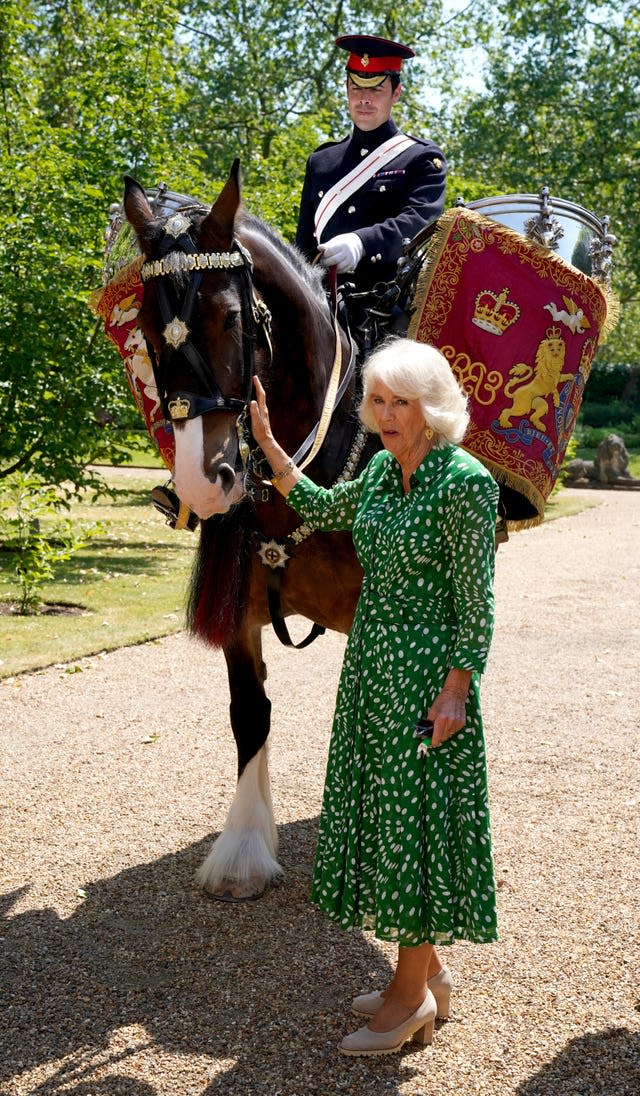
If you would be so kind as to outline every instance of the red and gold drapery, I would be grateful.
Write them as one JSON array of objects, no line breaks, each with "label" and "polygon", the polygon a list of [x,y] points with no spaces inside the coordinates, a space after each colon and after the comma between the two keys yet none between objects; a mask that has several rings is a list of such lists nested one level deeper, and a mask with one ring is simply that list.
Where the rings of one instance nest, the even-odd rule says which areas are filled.
[{"label": "red and gold drapery", "polygon": [[172,425],[163,416],[152,366],[145,338],[138,325],[138,314],[142,303],[144,287],[139,273],[144,259],[140,257],[124,266],[113,278],[106,287],[93,295],[91,307],[104,321],[106,334],[117,348],[123,360],[126,374],[133,397],[144,419],[149,433],[162,459],[169,469],[173,470],[175,454],[175,444]]},{"label": "red and gold drapery", "polygon": [[511,529],[540,523],[573,431],[595,352],[607,326],[607,298],[601,286],[550,250],[515,231],[465,208],[454,208],[441,217],[418,283],[409,337],[435,346],[444,354],[469,397],[471,422],[462,445],[482,461],[505,487],[503,496]]}]

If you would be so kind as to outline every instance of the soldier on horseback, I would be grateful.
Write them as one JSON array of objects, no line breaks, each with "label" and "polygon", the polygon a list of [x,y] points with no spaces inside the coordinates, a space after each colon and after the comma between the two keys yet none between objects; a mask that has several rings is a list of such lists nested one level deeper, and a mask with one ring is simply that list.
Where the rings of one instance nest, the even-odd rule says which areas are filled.
[{"label": "soldier on horseback", "polygon": [[446,165],[443,153],[432,141],[402,134],[390,115],[401,94],[400,72],[403,60],[416,56],[410,47],[378,37],[365,35],[349,35],[336,38],[336,44],[348,52],[346,85],[348,108],[354,127],[350,138],[321,145],[308,159],[301,199],[296,244],[310,261],[320,252],[320,263],[326,267],[335,266],[339,275],[349,274],[358,291],[371,290],[376,283],[393,281],[404,244],[442,213],[444,205]]},{"label": "soldier on horseback", "polygon": [[444,206],[446,165],[443,153],[432,141],[401,133],[390,115],[402,92],[400,74],[403,61],[416,55],[410,47],[374,35],[348,35],[337,38],[335,44],[348,52],[346,83],[348,108],[354,127],[350,137],[321,145],[308,157],[295,242],[306,258],[336,271],[351,330],[364,360],[387,332],[405,333],[408,318],[401,310],[401,289],[396,280],[406,244],[440,216]]}]

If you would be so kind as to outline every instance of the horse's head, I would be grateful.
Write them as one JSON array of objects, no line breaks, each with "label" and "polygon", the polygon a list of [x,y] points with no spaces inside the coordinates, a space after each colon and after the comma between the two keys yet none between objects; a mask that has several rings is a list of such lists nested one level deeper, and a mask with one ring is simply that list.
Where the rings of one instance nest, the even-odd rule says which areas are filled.
[{"label": "horse's head", "polygon": [[167,217],[154,215],[143,189],[133,179],[126,178],[124,205],[126,215],[137,235],[144,258],[141,275],[145,285],[144,302],[138,319],[152,353],[161,404],[174,426],[176,450],[174,479],[179,497],[201,518],[225,512],[243,496],[247,452],[244,424],[255,365],[256,324],[260,317],[253,290],[251,257],[235,236],[235,223],[240,203],[239,164],[237,160],[221,193],[209,211],[195,204]]}]

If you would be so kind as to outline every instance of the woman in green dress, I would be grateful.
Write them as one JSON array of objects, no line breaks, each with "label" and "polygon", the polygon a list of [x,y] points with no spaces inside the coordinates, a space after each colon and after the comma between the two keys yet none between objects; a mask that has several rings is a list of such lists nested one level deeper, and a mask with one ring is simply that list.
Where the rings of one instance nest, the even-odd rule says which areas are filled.
[{"label": "woman in green dress", "polygon": [[431,1043],[435,1015],[448,1016],[451,979],[435,948],[462,939],[483,943],[497,939],[485,754],[478,679],[485,666],[494,625],[493,579],[497,486],[487,469],[458,446],[469,422],[466,399],[443,356],[433,347],[398,339],[375,352],[365,365],[361,419],[367,427],[380,435],[383,446],[357,479],[322,489],[302,474],[272,436],[264,391],[258,379],[251,411],[253,432],[273,470],[273,482],[305,521],[318,530],[350,529],[365,576],[342,667],[330,748],[311,898],[340,926],[372,929],[377,938],[398,943],[398,965],[389,987],[354,999],[353,1012],[370,1017],[368,1024],[345,1038],[339,1048],[346,1054],[392,1054],[409,1038]]}]

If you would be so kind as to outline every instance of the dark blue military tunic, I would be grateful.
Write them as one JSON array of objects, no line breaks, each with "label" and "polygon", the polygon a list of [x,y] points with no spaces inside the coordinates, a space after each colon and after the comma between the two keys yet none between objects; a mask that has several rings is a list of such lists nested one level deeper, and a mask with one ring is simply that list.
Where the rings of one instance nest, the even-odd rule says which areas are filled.
[{"label": "dark blue military tunic", "polygon": [[[403,253],[403,239],[412,239],[428,222],[442,214],[444,205],[446,162],[442,151],[430,140],[414,138],[415,144],[389,162],[339,207],[322,231],[322,243],[341,233],[356,232],[362,241],[365,253],[354,274],[345,275],[362,290],[380,281],[394,279],[397,261]],[[313,259],[318,250],[314,232],[314,215],[323,195],[375,149],[400,131],[391,119],[376,130],[365,132],[355,127],[350,138],[321,145],[308,159],[301,201],[296,243],[308,259]]]}]

